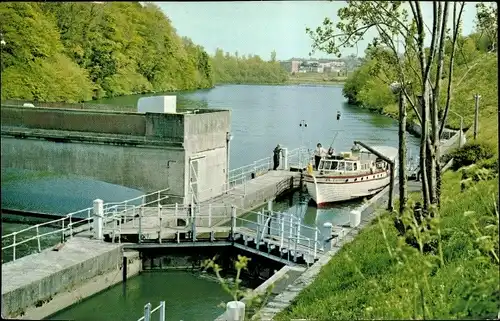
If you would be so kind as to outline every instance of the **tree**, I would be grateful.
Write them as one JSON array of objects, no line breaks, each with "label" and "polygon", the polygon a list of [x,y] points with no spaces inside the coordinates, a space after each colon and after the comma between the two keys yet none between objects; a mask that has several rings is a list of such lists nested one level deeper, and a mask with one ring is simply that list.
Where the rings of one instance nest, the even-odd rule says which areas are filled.
[{"label": "tree", "polygon": [[481,3],[476,4],[476,8],[477,12],[476,17],[476,22],[477,28],[480,34],[480,38],[484,35],[488,42],[488,51],[496,51],[497,49],[498,26],[497,11],[497,5],[495,2],[489,3],[487,5],[481,2]]},{"label": "tree", "polygon": [[271,60],[269,61],[273,62],[276,62],[276,52],[274,49],[271,53]]},{"label": "tree", "polygon": [[[375,29],[379,35],[372,42],[373,48],[381,48],[386,51],[377,50],[373,53],[381,60],[396,67],[395,81],[401,84],[401,90],[422,128],[420,152],[420,167],[427,170],[422,170],[422,189],[424,209],[428,209],[430,205],[439,203],[440,158],[439,154],[440,128],[438,124],[439,103],[444,60],[444,45],[447,37],[451,38],[451,48],[455,47],[465,2],[453,3],[453,17],[451,35],[447,28],[450,3],[433,2],[432,28],[428,29],[419,1],[397,1],[383,2],[349,1],[347,6],[340,9],[337,14],[340,20],[335,25],[329,17],[324,20],[323,25],[315,30],[306,29],[313,40],[313,50],[320,50],[339,55],[342,47],[354,47],[370,29]],[[452,75],[454,49],[449,56],[449,79]],[[423,46],[427,30],[431,38],[430,49]],[[451,81],[449,81],[447,96],[450,97]],[[447,97],[445,111],[449,108],[449,101]],[[446,112],[441,123],[446,123]],[[403,47],[401,53],[400,43]]]}]

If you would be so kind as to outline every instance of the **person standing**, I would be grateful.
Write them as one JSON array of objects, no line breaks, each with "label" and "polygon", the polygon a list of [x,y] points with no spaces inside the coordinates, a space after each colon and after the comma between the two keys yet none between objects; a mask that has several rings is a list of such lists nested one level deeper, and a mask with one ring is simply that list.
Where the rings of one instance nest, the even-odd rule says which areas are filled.
[{"label": "person standing", "polygon": [[326,156],[327,152],[326,151],[322,146],[321,143],[318,143],[314,153],[315,159],[315,166],[316,170],[318,170],[319,164],[322,157]]},{"label": "person standing", "polygon": [[275,148],[273,152],[273,170],[277,170],[280,164],[280,158],[282,151],[282,149],[279,143]]}]

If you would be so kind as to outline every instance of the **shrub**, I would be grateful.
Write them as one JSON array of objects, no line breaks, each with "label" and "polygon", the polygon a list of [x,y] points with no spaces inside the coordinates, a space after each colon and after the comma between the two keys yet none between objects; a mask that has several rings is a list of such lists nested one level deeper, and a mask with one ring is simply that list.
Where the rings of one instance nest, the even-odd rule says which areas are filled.
[{"label": "shrub", "polygon": [[453,170],[456,170],[462,167],[471,165],[490,158],[494,156],[492,147],[489,143],[481,142],[472,142],[464,145],[464,146],[453,151],[450,155],[454,160],[453,166]]}]

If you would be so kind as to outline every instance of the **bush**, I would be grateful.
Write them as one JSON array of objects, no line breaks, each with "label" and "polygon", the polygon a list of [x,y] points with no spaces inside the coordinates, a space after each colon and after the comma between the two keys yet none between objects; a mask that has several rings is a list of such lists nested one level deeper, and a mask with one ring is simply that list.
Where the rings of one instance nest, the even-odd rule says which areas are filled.
[{"label": "bush", "polygon": [[465,144],[463,147],[457,149],[451,153],[450,152],[450,157],[454,159],[453,166],[453,170],[457,170],[462,167],[471,165],[479,162],[485,160],[492,158],[494,156],[492,147],[490,144],[482,142],[473,142]]}]

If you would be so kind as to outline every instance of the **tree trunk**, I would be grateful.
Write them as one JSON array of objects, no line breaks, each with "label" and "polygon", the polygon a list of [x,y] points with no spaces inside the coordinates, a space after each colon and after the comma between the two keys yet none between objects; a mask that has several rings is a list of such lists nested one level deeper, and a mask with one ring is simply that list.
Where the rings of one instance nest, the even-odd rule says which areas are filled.
[{"label": "tree trunk", "polygon": [[428,117],[427,113],[428,107],[425,100],[427,100],[425,97],[428,91],[428,84],[424,82],[424,91],[423,95],[419,97],[419,102],[422,107],[421,109],[422,117],[421,128],[420,155],[420,168],[422,184],[423,204],[423,209],[427,210],[429,206],[429,199],[428,180],[427,167],[428,169],[427,154],[428,122]]},{"label": "tree trunk", "polygon": [[398,155],[399,161],[399,213],[402,214],[407,206],[407,188],[406,149],[406,122],[407,114],[405,97],[403,89],[401,89],[399,95],[399,157]]},{"label": "tree trunk", "polygon": [[435,85],[432,94],[430,107],[431,107],[430,113],[431,119],[431,144],[429,144],[429,150],[431,151],[430,168],[429,167],[430,175],[429,181],[430,199],[430,204],[438,204],[437,183],[437,175],[438,177],[437,169],[440,161],[439,156],[440,135],[439,134],[440,128],[438,120],[439,101],[444,60],[444,43],[445,45],[448,17],[448,13],[449,3],[445,1],[441,23],[439,38],[439,45],[437,61],[437,65],[435,79]]}]

